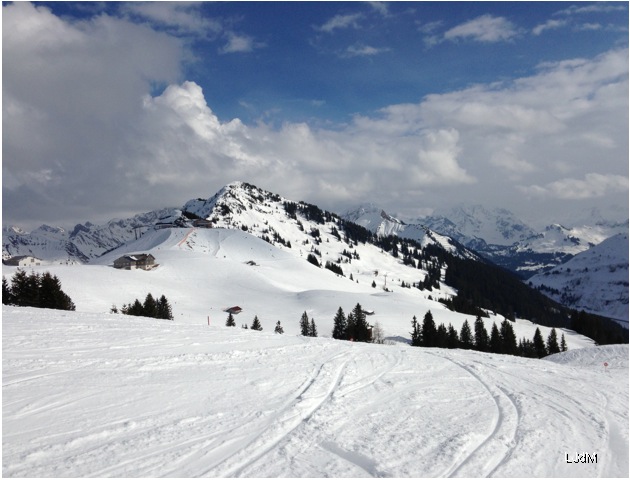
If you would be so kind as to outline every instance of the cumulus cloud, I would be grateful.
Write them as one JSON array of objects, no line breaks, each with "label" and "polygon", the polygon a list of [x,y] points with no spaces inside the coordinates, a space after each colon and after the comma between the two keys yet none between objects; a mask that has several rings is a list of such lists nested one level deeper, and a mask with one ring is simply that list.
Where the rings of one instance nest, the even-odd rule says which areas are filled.
[{"label": "cumulus cloud", "polygon": [[452,41],[462,39],[469,39],[475,41],[490,43],[492,42],[507,41],[518,35],[518,30],[515,25],[504,17],[498,17],[486,14],[466,22],[450,29],[444,33],[444,39]]},{"label": "cumulus cloud", "polygon": [[8,188],[3,184],[3,211],[16,219],[40,215],[44,218],[65,212],[69,217],[90,205],[113,205],[120,209],[126,195],[110,195],[125,184],[118,178],[124,165],[121,155],[126,149],[124,139],[142,109],[142,95],[157,86],[179,81],[183,49],[179,40],[146,27],[103,15],[88,21],[71,22],[58,18],[45,8],[22,2],[17,2],[3,7],[3,174],[9,172],[12,179]]},{"label": "cumulus cloud", "polygon": [[[206,178],[219,176],[224,183],[235,178],[254,178],[263,185],[280,190],[286,195],[293,194],[300,199],[306,192],[312,199],[314,193],[325,185],[328,193],[325,201],[348,199],[350,194],[365,197],[376,182],[388,188],[439,185],[453,185],[475,181],[458,165],[458,133],[453,130],[426,130],[403,139],[384,135],[375,136],[369,131],[355,127],[338,131],[315,129],[304,123],[286,123],[278,130],[266,125],[247,126],[236,120],[222,124],[208,106],[199,86],[190,81],[179,86],[171,85],[161,96],[145,98],[145,114],[138,126],[145,131],[142,143],[137,145],[135,156],[147,160],[137,164],[135,175],[141,178],[148,167],[153,166],[148,178],[152,184],[168,184],[179,178],[190,187],[201,188]],[[364,172],[361,182],[354,182],[360,172]],[[183,152],[187,162],[179,161]]]},{"label": "cumulus cloud", "polygon": [[179,39],[127,20],[103,15],[82,23],[58,18],[45,8],[17,2],[3,8],[3,210],[6,221],[51,221],[101,220],[165,206],[179,206],[192,197],[210,196],[229,181],[246,180],[296,200],[302,199],[335,211],[367,199],[412,215],[421,208],[434,207],[456,200],[499,202],[507,209],[528,198],[538,202],[555,197],[559,213],[567,206],[562,201],[576,202],[597,198],[628,198],[628,49],[613,50],[594,58],[541,64],[535,74],[512,81],[483,85],[427,96],[417,103],[391,105],[371,115],[357,115],[347,124],[321,129],[305,123],[286,122],[278,127],[262,121],[249,126],[237,119],[221,122],[198,84],[182,79],[181,63],[186,54]]}]

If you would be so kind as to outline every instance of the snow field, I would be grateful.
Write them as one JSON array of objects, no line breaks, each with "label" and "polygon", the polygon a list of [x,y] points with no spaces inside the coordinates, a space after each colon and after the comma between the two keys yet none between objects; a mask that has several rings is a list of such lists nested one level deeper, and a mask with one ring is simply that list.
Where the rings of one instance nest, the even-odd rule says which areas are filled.
[{"label": "snow field", "polygon": [[[459,331],[465,319],[472,325],[475,318],[453,312],[427,297],[453,293],[448,287],[432,292],[399,288],[400,280],[415,282],[423,275],[369,245],[356,246],[361,259],[342,266],[358,283],[310,265],[298,239],[291,239],[293,249],[280,249],[240,230],[169,229],[152,232],[89,265],[48,265],[35,269],[56,274],[77,307],[76,313],[3,306],[3,475],[8,476],[131,476],[293,477],[442,476],[628,476],[628,346],[610,350],[592,348],[591,340],[569,331],[564,331],[570,351],[545,361],[453,350],[413,348],[407,345],[413,315],[420,321],[428,309],[438,323],[452,324]],[[334,315],[340,305],[347,313],[358,303],[376,313],[367,320],[380,323],[390,345],[357,344],[323,338],[331,335]],[[166,295],[173,308],[175,322],[108,314],[110,307],[143,299],[147,293]],[[120,254],[151,252],[160,266],[151,271],[120,271],[109,266]],[[227,315],[222,309],[238,304],[245,310],[235,318],[237,325],[250,324],[257,314],[265,330],[261,332],[224,327]],[[304,311],[317,322],[320,338],[298,337],[300,315]],[[571,465],[564,456],[578,452],[598,453],[598,464]],[[517,338],[532,338],[536,325],[524,319],[513,324]],[[339,246],[325,240],[319,245],[325,258],[337,259]],[[494,316],[484,320],[488,329],[504,317]],[[286,335],[271,333],[280,319]],[[9,279],[16,269],[3,266],[3,274]],[[385,272],[392,292],[382,291]],[[603,357],[611,365],[606,373],[601,367]],[[539,327],[545,338],[551,329]],[[369,286],[375,278],[379,288]]]},{"label": "snow field", "polygon": [[[405,345],[373,345],[255,331],[99,313],[57,311],[4,306],[3,311],[3,475],[7,477],[164,477],[325,477],[429,477],[440,476],[467,477],[628,477],[628,345],[577,349],[542,361],[468,351],[415,348]],[[597,453],[597,464],[567,464],[566,457],[577,452]],[[602,367],[602,358],[610,364],[606,372]]]}]

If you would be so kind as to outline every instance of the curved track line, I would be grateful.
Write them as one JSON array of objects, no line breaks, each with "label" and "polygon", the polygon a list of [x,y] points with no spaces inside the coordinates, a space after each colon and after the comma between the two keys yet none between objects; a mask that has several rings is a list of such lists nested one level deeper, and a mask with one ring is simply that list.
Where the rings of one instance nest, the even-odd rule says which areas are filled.
[{"label": "curved track line", "polygon": [[[463,459],[459,460],[442,474],[446,477],[458,476],[475,477],[489,477],[502,463],[509,455],[514,446],[520,417],[519,409],[510,396],[499,386],[490,384],[482,379],[480,375],[468,366],[449,358],[440,356],[439,357],[452,363],[466,372],[482,385],[494,402],[497,412],[497,417],[491,432],[469,453]],[[426,352],[432,355],[439,356],[430,352]],[[467,469],[462,473],[462,469]]]},{"label": "curved track line", "polygon": [[[315,412],[330,398],[341,382],[348,360],[346,360],[333,371],[330,381],[323,378],[328,370],[326,367],[332,364],[334,360],[344,354],[336,354],[321,364],[313,376],[301,386],[296,396],[287,406],[282,407],[272,420],[268,421],[266,428],[252,435],[251,440],[235,453],[226,459],[222,460],[220,464],[229,464],[217,471],[217,465],[205,472],[201,476],[210,475],[224,477],[238,476],[243,470],[266,454],[281,442],[297,428],[305,422],[308,422]],[[324,390],[322,393],[316,390]]]}]

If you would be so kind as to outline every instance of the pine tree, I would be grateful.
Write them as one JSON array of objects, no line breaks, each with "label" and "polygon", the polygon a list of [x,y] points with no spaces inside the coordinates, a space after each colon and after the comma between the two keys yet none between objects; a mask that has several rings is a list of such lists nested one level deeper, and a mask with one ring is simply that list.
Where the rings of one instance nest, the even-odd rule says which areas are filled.
[{"label": "pine tree", "polygon": [[154,298],[151,293],[148,293],[145,298],[143,305],[143,316],[145,316],[153,318],[157,318],[157,304]]},{"label": "pine tree", "polygon": [[555,354],[560,352],[560,347],[558,346],[557,335],[555,328],[552,328],[547,340],[547,350],[549,355]]},{"label": "pine tree", "polygon": [[439,348],[447,348],[448,336],[447,329],[442,322],[437,328],[435,338],[435,346]]},{"label": "pine tree", "polygon": [[156,310],[156,317],[160,319],[172,320],[174,319],[171,307],[165,295],[161,295],[157,303]]},{"label": "pine tree", "polygon": [[255,315],[251,328],[253,330],[262,331],[263,329],[261,324],[257,316],[258,315]]},{"label": "pine tree", "polygon": [[235,327],[236,325],[234,318],[231,312],[229,312],[226,322],[226,326],[229,327]]},{"label": "pine tree", "polygon": [[562,333],[561,337],[561,341],[560,348],[561,352],[566,352],[568,348],[567,347],[567,346],[564,333]]},{"label": "pine tree", "polygon": [[[460,347],[461,343],[460,337],[458,335],[457,331],[450,322],[447,331],[447,348],[452,349]],[[472,345],[467,348],[472,348]],[[472,342],[472,336],[470,341]]]},{"label": "pine tree", "polygon": [[52,309],[56,308],[57,300],[57,293],[60,291],[58,281],[52,278],[54,277],[48,272],[46,272],[41,275],[40,280],[39,307]]},{"label": "pine tree", "polygon": [[547,355],[547,351],[544,340],[541,333],[539,328],[537,327],[534,334],[533,341],[534,350],[535,350],[537,358],[541,358]]},{"label": "pine tree", "polygon": [[32,271],[28,277],[27,284],[27,291],[26,300],[27,306],[37,307],[39,306],[40,286],[40,282],[41,278],[39,274]]},{"label": "pine tree", "polygon": [[309,331],[310,325],[308,316],[305,310],[301,318],[300,323],[300,327],[301,335],[304,336],[309,336]]},{"label": "pine tree", "polygon": [[3,275],[2,280],[2,302],[3,304],[12,305],[14,302],[12,292],[7,280]]},{"label": "pine tree", "polygon": [[436,346],[436,335],[437,331],[435,323],[432,314],[429,309],[425,315],[423,320],[422,331],[422,346],[428,347],[432,347]]},{"label": "pine tree", "polygon": [[467,320],[465,320],[462,326],[460,333],[459,339],[461,348],[466,349],[473,349],[473,338],[471,329],[469,324]]},{"label": "pine tree", "polygon": [[523,337],[519,342],[518,349],[519,355],[524,357],[533,358],[537,358],[536,348],[535,347],[533,341],[529,340]]},{"label": "pine tree", "polygon": [[347,315],[346,338],[348,340],[353,341],[355,340],[356,332],[356,323],[353,312],[351,312]]},{"label": "pine tree", "polygon": [[135,299],[134,303],[129,307],[127,312],[122,312],[129,315],[136,316],[144,316],[144,310],[142,305],[138,299]]},{"label": "pine tree", "polygon": [[317,331],[316,324],[315,326],[314,318],[312,318],[310,323],[309,330],[309,334],[308,336],[312,337],[316,337],[318,336]]},{"label": "pine tree", "polygon": [[25,270],[18,269],[14,274],[11,280],[11,290],[14,304],[20,306],[25,306],[25,300],[28,294],[28,277]]},{"label": "pine tree", "polygon": [[346,333],[347,325],[345,315],[341,306],[339,308],[334,318],[333,323],[334,321],[334,326],[332,334],[333,339],[347,339]]},{"label": "pine tree", "polygon": [[369,326],[367,322],[366,316],[360,304],[358,302],[353,310],[352,314],[354,318],[354,340],[361,342],[369,342],[370,340]]},{"label": "pine tree", "polygon": [[413,346],[421,346],[421,332],[419,324],[417,321],[416,317],[414,314],[412,321],[411,344]]},{"label": "pine tree", "polygon": [[283,328],[281,325],[280,321],[277,321],[274,332],[277,334],[283,334],[284,332]]},{"label": "pine tree", "polygon": [[475,336],[475,349],[484,352],[489,350],[489,337],[484,322],[480,316],[477,316],[474,324]]},{"label": "pine tree", "polygon": [[490,335],[489,348],[490,353],[502,353],[502,341],[500,333],[498,328],[493,321],[493,324]]},{"label": "pine tree", "polygon": [[509,320],[505,319],[501,324],[500,332],[502,343],[502,349],[503,353],[513,355],[518,355],[518,345],[517,341],[516,336],[511,323]]}]

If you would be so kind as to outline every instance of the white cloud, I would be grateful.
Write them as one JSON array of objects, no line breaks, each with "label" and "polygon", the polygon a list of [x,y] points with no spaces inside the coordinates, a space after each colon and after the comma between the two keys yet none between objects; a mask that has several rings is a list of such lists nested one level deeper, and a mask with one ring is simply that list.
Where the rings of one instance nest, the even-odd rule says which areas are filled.
[{"label": "white cloud", "polygon": [[544,23],[538,25],[532,29],[532,33],[537,36],[541,34],[545,31],[560,28],[566,26],[567,22],[563,20],[555,20],[551,19]]},{"label": "white cloud", "polygon": [[452,28],[444,33],[444,39],[452,41],[462,39],[468,39],[476,41],[489,43],[503,41],[507,41],[518,35],[518,30],[513,23],[503,17],[497,17],[486,14]]},{"label": "white cloud", "polygon": [[593,173],[589,173],[584,176],[584,179],[568,178],[558,180],[547,184],[543,186],[536,185],[526,186],[520,186],[519,189],[529,195],[549,197],[566,200],[581,200],[602,197],[608,194],[628,191],[629,181],[627,176]]},{"label": "white cloud", "polygon": [[[541,64],[534,75],[507,82],[478,86],[425,97],[419,103],[391,105],[372,115],[356,116],[349,124],[319,129],[304,123],[244,125],[240,120],[219,121],[197,83],[182,81],[180,64],[185,55],[181,42],[172,36],[106,14],[86,22],[73,22],[55,17],[49,10],[22,2],[3,6],[3,207],[6,221],[29,218],[34,221],[103,220],[129,212],[183,204],[189,198],[211,195],[231,180],[245,180],[297,200],[302,199],[335,210],[366,200],[376,201],[386,208],[410,212],[464,200],[516,208],[530,197],[539,210],[548,199],[560,199],[554,206],[560,214],[569,202],[627,198],[628,158],[628,50],[613,50],[594,58]],[[168,85],[161,94],[155,94],[155,85]],[[545,204],[544,210],[552,214],[553,208]]]},{"label": "white cloud", "polygon": [[606,2],[598,2],[586,5],[573,5],[556,13],[560,15],[588,14],[593,13],[613,13],[627,11],[627,4],[624,2],[619,2],[618,4]]},{"label": "white cloud", "polygon": [[378,13],[383,16],[388,16],[389,14],[389,8],[387,3],[386,2],[378,1],[372,1],[367,3]]},{"label": "white cloud", "polygon": [[[530,173],[536,170],[536,167],[531,163],[521,158],[511,150],[513,149],[507,146],[502,150],[500,149],[491,155],[490,159],[490,163],[507,171],[518,175]],[[512,177],[516,179],[520,177]]]},{"label": "white cloud", "polygon": [[180,35],[192,35],[209,38],[213,38],[217,35],[222,32],[223,28],[220,21],[203,16],[200,12],[201,3],[193,2],[127,2],[121,4],[121,12],[126,15],[139,17],[161,27],[165,27],[169,29],[174,33]]},{"label": "white cloud", "polygon": [[84,210],[102,208],[107,205],[118,210],[128,197],[126,190],[131,186],[124,181],[124,153],[128,150],[124,140],[142,109],[141,97],[154,86],[179,81],[183,49],[179,40],[146,27],[103,15],[88,21],[72,22],[58,18],[45,8],[22,2],[3,6],[2,22],[3,62],[3,173],[10,172],[12,179],[10,190],[5,190],[3,183],[4,212],[15,218],[41,217],[65,215],[71,217]]},{"label": "white cloud", "polygon": [[347,48],[344,56],[352,57],[359,56],[372,56],[380,54],[389,51],[390,49],[385,47],[379,48],[366,45],[362,44],[356,44]]},{"label": "white cloud", "polygon": [[340,14],[333,17],[322,25],[314,29],[321,31],[328,33],[332,33],[335,29],[342,29],[351,27],[355,28],[359,28],[358,21],[364,16],[360,13],[354,14]]},{"label": "white cloud", "polygon": [[264,46],[262,43],[254,42],[252,37],[245,35],[239,35],[233,32],[226,32],[227,43],[219,49],[219,53],[247,53],[252,51],[256,48],[260,48]]}]

